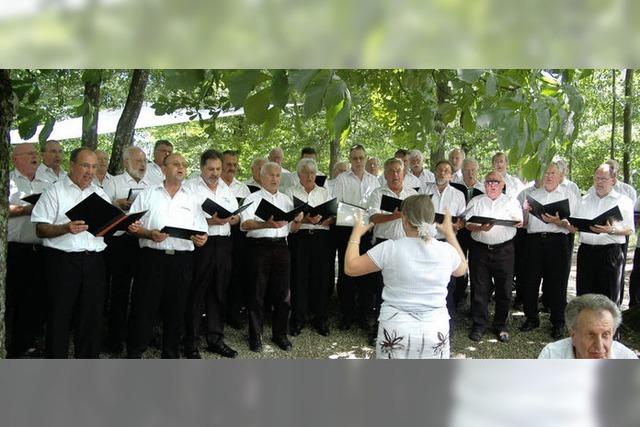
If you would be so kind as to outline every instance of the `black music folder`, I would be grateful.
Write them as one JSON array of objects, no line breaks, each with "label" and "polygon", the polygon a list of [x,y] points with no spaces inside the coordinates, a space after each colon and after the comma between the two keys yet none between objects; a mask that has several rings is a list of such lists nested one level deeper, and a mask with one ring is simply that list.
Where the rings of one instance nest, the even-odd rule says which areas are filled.
[{"label": "black music folder", "polygon": [[191,240],[191,236],[196,235],[202,235],[208,233],[205,231],[188,229],[177,227],[169,226],[165,226],[159,231],[167,234],[171,237],[187,240]]},{"label": "black music folder", "polygon": [[411,187],[417,192],[421,191],[420,190],[420,187]]},{"label": "black music folder", "polygon": [[304,214],[308,214],[312,217],[319,215],[325,218],[333,217],[337,215],[338,203],[336,198],[331,199],[321,204],[314,207],[294,196],[293,197],[294,207],[299,207],[304,205],[303,210]]},{"label": "black music folder", "polygon": [[551,203],[544,205],[539,202],[532,197],[528,195],[526,198],[528,203],[531,208],[529,213],[544,222],[541,215],[546,214],[554,216],[558,213],[561,219],[569,218],[570,214],[570,210],[569,203],[568,199],[564,199],[560,201]]},{"label": "black music folder", "polygon": [[468,189],[465,184],[456,183],[452,183],[451,181],[450,186],[453,188],[462,192],[464,196],[467,203],[473,198],[484,193],[478,189],[474,187],[471,194],[471,197],[468,197]]},{"label": "black music folder", "polygon": [[382,195],[380,206],[380,210],[393,213],[397,208],[400,212],[401,208],[402,199],[397,198],[385,195]]},{"label": "black music folder", "polygon": [[248,184],[247,186],[252,194],[260,190],[260,187],[255,185]]},{"label": "black music folder", "polygon": [[326,175],[316,175],[315,180],[315,184],[320,187],[324,187],[327,177]]},{"label": "black music folder", "polygon": [[88,231],[96,237],[108,236],[118,231],[124,231],[129,225],[143,216],[147,211],[128,214],[105,200],[96,193],[93,193],[65,213],[71,221],[82,220],[89,226]]},{"label": "black music folder", "polygon": [[131,203],[133,203],[137,197],[145,188],[130,188],[129,193],[128,191],[127,201]]},{"label": "black music folder", "polygon": [[607,225],[608,222],[621,221],[623,218],[618,206],[614,206],[614,207],[599,215],[592,219],[569,217],[568,219],[571,225],[578,229],[579,231],[589,233],[595,233],[588,227],[598,225]]},{"label": "black music folder", "polygon": [[499,219],[481,216],[473,216],[467,220],[467,223],[484,224],[490,224],[504,226],[514,226],[521,222],[516,220],[509,220]]},{"label": "black music folder", "polygon": [[261,199],[260,203],[256,210],[255,215],[264,221],[268,221],[273,215],[273,221],[285,221],[289,222],[293,220],[299,213],[304,211],[305,207],[308,206],[306,203],[295,208],[289,212],[285,212],[269,202],[263,199]]},{"label": "black music folder", "polygon": [[[445,214],[435,213],[434,223],[442,224],[444,220]],[[451,218],[452,223],[456,223],[457,221],[461,219],[461,217],[452,215]]]},{"label": "black music folder", "polygon": [[32,194],[28,196],[21,198],[22,201],[24,201],[33,205],[37,204],[36,203],[39,199],[41,195],[41,193],[35,193],[37,194]]},{"label": "black music folder", "polygon": [[202,207],[203,211],[207,213],[212,216],[217,212],[220,219],[225,219],[240,213],[249,207],[253,202],[251,202],[238,208],[238,209],[233,212],[229,211],[212,200],[208,198],[203,202]]}]

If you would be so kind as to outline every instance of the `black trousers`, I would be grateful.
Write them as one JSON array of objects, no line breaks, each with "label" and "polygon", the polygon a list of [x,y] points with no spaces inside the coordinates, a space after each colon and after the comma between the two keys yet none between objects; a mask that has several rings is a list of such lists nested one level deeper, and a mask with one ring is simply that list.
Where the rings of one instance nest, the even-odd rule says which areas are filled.
[{"label": "black trousers", "polygon": [[516,230],[516,235],[514,239],[514,273],[516,294],[515,299],[518,302],[523,302],[525,293],[524,289],[526,280],[528,273],[528,261],[529,253],[526,242],[527,240],[527,231],[523,227]]},{"label": "black trousers", "polygon": [[633,264],[633,268],[630,276],[629,285],[629,291],[630,297],[629,306],[632,307],[640,304],[640,245],[637,244],[635,250]]},{"label": "black trousers", "polygon": [[577,295],[581,295],[589,293],[596,293],[606,295],[614,302],[620,305],[620,277],[622,270],[623,257],[621,245],[617,244],[601,245],[589,245],[583,243],[579,246],[577,260],[577,270],[576,285]]},{"label": "black trousers", "polygon": [[265,304],[265,296],[273,305],[272,333],[274,338],[286,337],[290,307],[290,253],[285,239],[253,238],[247,238],[248,254],[247,264],[250,279],[249,306],[249,336],[251,340],[261,338],[263,331]]},{"label": "black trousers", "polygon": [[625,243],[621,246],[623,259],[621,267],[620,280],[620,297],[619,302],[621,305],[624,299],[625,272],[628,249],[629,241],[629,236],[625,236]]},{"label": "black trousers", "polygon": [[43,257],[43,249],[41,245],[29,244],[14,242],[9,242],[7,256],[7,273],[5,309],[5,324],[9,341],[7,346],[8,352],[8,357],[14,357],[24,353],[30,348],[34,347],[37,338],[43,334],[46,315],[46,288],[44,282],[43,268],[44,264]]},{"label": "black trousers", "polygon": [[127,351],[128,357],[139,358],[146,349],[151,339],[154,324],[159,311],[163,322],[162,351],[162,358],[180,358],[179,348],[184,316],[187,295],[193,275],[193,253],[186,251],[177,251],[173,254],[168,254],[161,250],[142,248],[140,252],[140,264],[133,288]]},{"label": "black trousers", "polygon": [[232,266],[230,283],[227,289],[226,305],[225,310],[232,315],[236,315],[240,312],[241,308],[247,306],[248,296],[248,287],[246,273],[246,233],[240,230],[238,225],[231,227],[232,253]]},{"label": "black trousers", "polygon": [[103,254],[99,252],[65,252],[45,247],[45,268],[48,305],[47,311],[46,356],[50,358],[68,358],[70,329],[75,328],[74,345],[76,358],[97,358],[100,352],[105,286],[105,270]]},{"label": "black trousers", "polygon": [[118,237],[114,237],[109,240],[106,252],[109,271],[110,275],[108,313],[108,341],[111,346],[118,346],[124,344],[127,338],[128,322],[132,284],[139,264],[140,249],[138,239],[133,236],[126,234]]},{"label": "black trousers", "polygon": [[[356,319],[360,321],[365,321],[374,315],[373,313],[377,284],[375,273],[357,277],[349,277],[344,272],[344,262],[347,244],[352,231],[352,227],[336,227],[337,238],[338,242],[338,257],[339,263],[337,287],[341,315],[345,321],[350,322]],[[370,232],[361,237],[360,248],[360,255],[365,254],[371,247],[371,234]]]},{"label": "black trousers", "polygon": [[207,343],[211,345],[224,338],[224,313],[227,289],[231,275],[232,261],[232,241],[230,236],[209,236],[205,245],[195,249],[194,254],[193,278],[187,299],[185,315],[185,330],[184,345],[186,350],[197,350],[200,335],[199,331],[204,304],[206,315],[206,324],[207,328],[206,335]]},{"label": "black trousers", "polygon": [[510,306],[513,282],[514,260],[514,250],[513,239],[500,245],[489,246],[473,241],[470,251],[469,260],[471,280],[471,311],[474,329],[486,330],[489,318],[488,308],[491,282],[495,283],[495,311],[493,323],[493,327],[498,330],[505,330]]},{"label": "black trousers", "polygon": [[555,326],[564,326],[564,310],[566,305],[568,280],[570,271],[569,258],[569,249],[570,242],[569,235],[560,233],[536,233],[527,235],[525,243],[527,258],[527,269],[526,280],[523,281],[521,291],[523,299],[523,306],[525,314],[528,319],[538,319],[538,298],[541,280],[544,279],[545,287],[546,303],[550,309],[551,323]]},{"label": "black trousers", "polygon": [[[469,273],[467,272],[462,276],[455,278],[455,283],[452,294],[453,298],[453,304],[455,308],[464,300],[469,280]],[[460,229],[457,234],[457,238],[462,250],[463,254],[467,256],[472,241],[471,236],[469,231],[465,229]]]},{"label": "black trousers", "polygon": [[329,295],[327,290],[333,285],[334,271],[334,254],[332,250],[330,230],[301,230],[288,236],[291,254],[291,322],[302,326],[306,322],[308,310],[317,320],[326,321],[327,317]]}]

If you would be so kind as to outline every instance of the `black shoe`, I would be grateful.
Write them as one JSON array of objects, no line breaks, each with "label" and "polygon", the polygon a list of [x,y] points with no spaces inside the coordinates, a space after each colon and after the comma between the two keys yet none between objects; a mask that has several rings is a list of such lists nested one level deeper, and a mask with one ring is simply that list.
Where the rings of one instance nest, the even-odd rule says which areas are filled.
[{"label": "black shoe", "polygon": [[284,351],[288,351],[287,352],[292,350],[292,345],[290,341],[285,337],[273,337],[272,339],[273,343],[277,345],[278,347]]},{"label": "black shoe", "polygon": [[229,313],[226,320],[228,325],[234,329],[238,330],[243,328],[243,323],[241,317],[239,313]]},{"label": "black shoe", "polygon": [[508,332],[506,331],[500,331],[497,333],[497,337],[498,341],[505,343],[509,342],[510,338],[510,336]]},{"label": "black shoe", "polygon": [[202,358],[198,350],[194,349],[190,349],[192,350],[184,350],[183,352],[183,356],[187,359],[202,359]]},{"label": "black shoe", "polygon": [[262,351],[262,341],[259,337],[254,339],[250,339],[249,342],[249,347],[250,351],[254,352],[258,352],[258,353]]},{"label": "black shoe", "polygon": [[209,345],[207,349],[209,352],[217,354],[222,356],[226,358],[235,358],[238,353],[227,345],[224,341],[221,339],[214,344]]},{"label": "black shoe", "polygon": [[327,321],[321,320],[317,320],[313,322],[313,326],[317,333],[325,337],[330,335],[330,331],[326,322]]},{"label": "black shoe", "polygon": [[339,328],[340,330],[345,331],[350,330],[352,326],[352,321],[349,319],[342,319],[340,323]]},{"label": "black shoe", "polygon": [[520,327],[520,331],[525,332],[527,332],[535,329],[539,327],[540,323],[539,319],[526,319],[522,326]]},{"label": "black shoe", "polygon": [[483,331],[479,329],[473,329],[468,336],[471,341],[477,342],[481,340],[483,335],[484,335],[484,331]]},{"label": "black shoe", "polygon": [[302,330],[302,326],[301,325],[296,323],[292,323],[290,326],[290,335],[296,337],[294,336],[299,336]]},{"label": "black shoe", "polygon": [[560,339],[564,337],[564,325],[553,325],[551,329],[551,337],[556,340]]}]

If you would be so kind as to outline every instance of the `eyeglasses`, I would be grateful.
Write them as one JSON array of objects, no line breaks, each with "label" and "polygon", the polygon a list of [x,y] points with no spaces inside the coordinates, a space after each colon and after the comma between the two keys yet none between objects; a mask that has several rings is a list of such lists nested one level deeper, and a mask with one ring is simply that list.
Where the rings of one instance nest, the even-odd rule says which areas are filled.
[{"label": "eyeglasses", "polygon": [[501,183],[503,181],[495,180],[486,180],[485,183],[485,185],[497,185]]}]

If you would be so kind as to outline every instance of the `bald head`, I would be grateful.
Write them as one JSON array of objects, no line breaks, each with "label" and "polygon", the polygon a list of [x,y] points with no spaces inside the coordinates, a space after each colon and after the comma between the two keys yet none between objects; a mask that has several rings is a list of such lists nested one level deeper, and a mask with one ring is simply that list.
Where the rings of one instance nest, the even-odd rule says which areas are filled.
[{"label": "bald head", "polygon": [[32,180],[34,178],[36,170],[39,165],[39,158],[36,144],[30,143],[24,143],[13,146],[12,160],[15,167],[21,174]]}]

